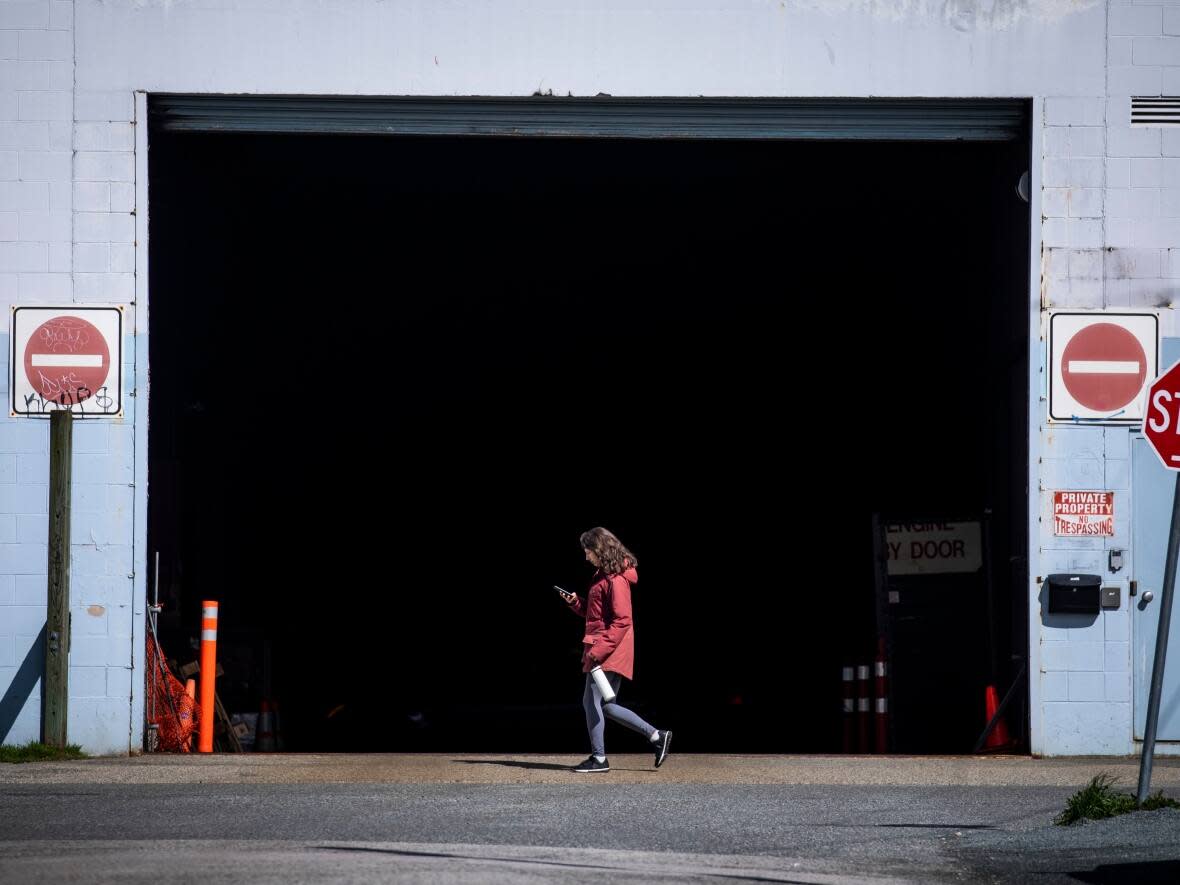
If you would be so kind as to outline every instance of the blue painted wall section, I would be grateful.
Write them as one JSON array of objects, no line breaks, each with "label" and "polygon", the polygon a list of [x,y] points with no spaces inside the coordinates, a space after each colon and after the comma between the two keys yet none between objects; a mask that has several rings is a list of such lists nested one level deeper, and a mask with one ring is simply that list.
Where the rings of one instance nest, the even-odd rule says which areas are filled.
[{"label": "blue painted wall section", "polygon": [[[136,501],[134,484],[135,398],[127,399],[126,418],[78,421],[74,423],[71,540],[71,621],[69,739],[93,753],[125,753],[138,747],[140,730],[130,722],[129,709],[138,654],[133,654],[133,637],[140,635],[135,625],[134,528]],[[7,407],[0,417],[0,742],[19,743],[40,737],[41,684],[47,585],[48,481],[48,421],[8,417]],[[134,389],[134,339],[129,334],[124,341],[126,392]],[[5,333],[0,340],[4,371],[4,396],[7,403],[9,380],[9,336]]]},{"label": "blue painted wall section", "polygon": [[[1123,605],[1117,610],[1104,610],[1096,616],[1049,615],[1041,587],[1039,635],[1041,664],[1039,673],[1043,723],[1041,751],[1047,755],[1096,754],[1130,754],[1138,750],[1132,735],[1131,621],[1128,594],[1135,554],[1132,541],[1132,516],[1167,521],[1169,513],[1147,514],[1135,508],[1132,495],[1131,442],[1137,428],[1046,425],[1042,431],[1041,494],[1038,574],[1077,572],[1101,575],[1104,585],[1119,587]],[[1068,538],[1053,536],[1053,492],[1060,490],[1107,490],[1115,492],[1115,535],[1111,538]],[[1161,362],[1166,366],[1180,357],[1180,339],[1168,338],[1163,341]],[[1123,549],[1125,566],[1115,573],[1109,570],[1109,551]],[[1160,753],[1180,753],[1180,744],[1160,744]]]}]

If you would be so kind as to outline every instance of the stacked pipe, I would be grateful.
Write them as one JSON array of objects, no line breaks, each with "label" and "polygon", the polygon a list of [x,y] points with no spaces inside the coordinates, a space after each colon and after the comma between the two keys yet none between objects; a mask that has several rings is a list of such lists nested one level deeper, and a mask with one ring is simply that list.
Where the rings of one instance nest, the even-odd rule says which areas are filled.
[{"label": "stacked pipe", "polygon": [[874,664],[845,665],[842,669],[843,751],[847,753],[888,753],[888,667],[883,641],[880,641]]},{"label": "stacked pipe", "polygon": [[885,643],[883,639],[879,641],[877,657],[875,663],[875,746],[875,753],[886,753],[888,749],[888,705],[887,682],[887,660],[885,650]]},{"label": "stacked pipe", "polygon": [[857,666],[857,687],[858,752],[863,753],[869,752],[870,685],[870,665],[863,664]]},{"label": "stacked pipe", "polygon": [[856,703],[855,668],[851,666],[844,666],[842,672],[843,698],[843,752],[848,753],[855,752],[856,736]]}]

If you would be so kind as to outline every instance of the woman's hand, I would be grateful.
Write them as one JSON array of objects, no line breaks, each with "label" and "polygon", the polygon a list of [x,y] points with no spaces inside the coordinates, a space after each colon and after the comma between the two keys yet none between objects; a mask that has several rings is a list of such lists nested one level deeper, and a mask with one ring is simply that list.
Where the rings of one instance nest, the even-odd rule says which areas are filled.
[{"label": "woman's hand", "polygon": [[570,591],[566,591],[562,590],[564,591],[560,591],[560,595],[567,604],[573,604],[577,598],[576,594]]}]

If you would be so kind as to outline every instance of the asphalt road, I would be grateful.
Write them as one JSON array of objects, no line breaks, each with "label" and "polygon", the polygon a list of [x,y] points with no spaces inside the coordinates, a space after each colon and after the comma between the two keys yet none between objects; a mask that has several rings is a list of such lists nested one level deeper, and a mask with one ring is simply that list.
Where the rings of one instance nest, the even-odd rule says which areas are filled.
[{"label": "asphalt road", "polygon": [[[994,784],[933,783],[874,784],[887,768],[923,770],[922,763],[878,759],[861,767],[851,783],[790,783],[783,771],[813,772],[814,759],[785,764],[774,783],[681,783],[672,778],[635,783],[605,775],[573,776],[537,759],[502,765],[501,781],[541,772],[543,783],[486,782],[486,770],[452,760],[415,781],[284,782],[282,758],[257,762],[255,782],[241,782],[252,763],[237,757],[239,782],[200,783],[190,773],[223,771],[210,761],[184,760],[172,782],[139,782],[127,773],[160,772],[155,760],[74,763],[73,784],[56,780],[68,768],[19,766],[0,771],[0,882],[187,882],[222,883],[374,881],[451,883],[759,881],[813,883],[876,882],[1180,882],[1180,812],[1147,813],[1066,830],[1050,824],[1076,786],[1055,784],[1061,770],[1080,778],[1088,769],[1031,760],[987,760]],[[930,759],[934,782],[952,779],[955,763],[948,770]],[[385,757],[371,770],[399,769],[397,757]],[[416,770],[422,761],[407,757],[402,768]]]}]

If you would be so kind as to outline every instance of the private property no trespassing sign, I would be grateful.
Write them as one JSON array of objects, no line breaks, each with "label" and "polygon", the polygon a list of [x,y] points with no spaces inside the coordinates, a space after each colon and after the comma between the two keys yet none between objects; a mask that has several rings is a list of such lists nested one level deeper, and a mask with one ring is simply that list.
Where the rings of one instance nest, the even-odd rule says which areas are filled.
[{"label": "private property no trespassing sign", "polygon": [[1086,537],[1114,537],[1114,493],[1107,491],[1054,491],[1054,532],[1055,536]]},{"label": "private property no trespassing sign", "polygon": [[123,306],[70,305],[62,307],[34,307],[16,306],[12,307],[10,370],[10,415],[14,417],[45,417],[54,411],[68,410],[78,417],[121,417],[123,413],[122,396],[122,355]]}]

